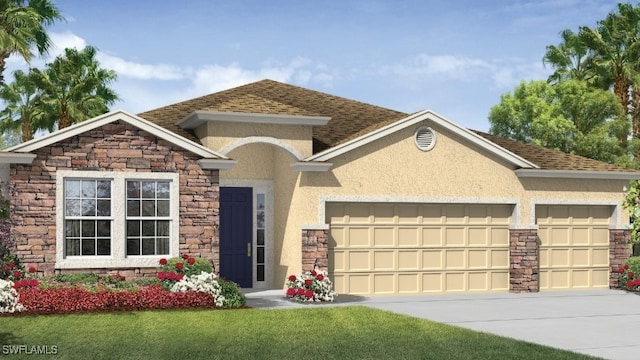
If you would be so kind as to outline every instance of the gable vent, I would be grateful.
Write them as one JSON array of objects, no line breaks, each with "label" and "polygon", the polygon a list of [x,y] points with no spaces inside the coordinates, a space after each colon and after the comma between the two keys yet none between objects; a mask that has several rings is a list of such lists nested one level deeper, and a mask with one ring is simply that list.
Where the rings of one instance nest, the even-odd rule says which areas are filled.
[{"label": "gable vent", "polygon": [[428,151],[432,149],[435,145],[436,139],[435,134],[431,128],[425,127],[421,127],[416,130],[414,138],[416,146],[423,151]]}]

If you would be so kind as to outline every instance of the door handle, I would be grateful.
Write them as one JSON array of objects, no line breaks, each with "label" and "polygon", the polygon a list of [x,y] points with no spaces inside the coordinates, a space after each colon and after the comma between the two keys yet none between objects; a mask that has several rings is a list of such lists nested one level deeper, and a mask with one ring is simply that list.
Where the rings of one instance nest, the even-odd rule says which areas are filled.
[{"label": "door handle", "polygon": [[250,257],[251,257],[251,244],[249,241],[247,244],[247,256]]}]

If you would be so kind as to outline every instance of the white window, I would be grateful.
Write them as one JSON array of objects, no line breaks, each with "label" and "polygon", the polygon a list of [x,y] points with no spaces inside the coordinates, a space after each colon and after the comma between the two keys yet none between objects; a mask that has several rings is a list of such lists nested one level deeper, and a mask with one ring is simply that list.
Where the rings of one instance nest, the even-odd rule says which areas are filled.
[{"label": "white window", "polygon": [[145,173],[74,171],[58,171],[57,176],[56,206],[58,210],[57,215],[56,268],[152,267],[156,266],[159,258],[177,256],[179,249],[178,239],[179,207],[179,175],[175,173]]}]

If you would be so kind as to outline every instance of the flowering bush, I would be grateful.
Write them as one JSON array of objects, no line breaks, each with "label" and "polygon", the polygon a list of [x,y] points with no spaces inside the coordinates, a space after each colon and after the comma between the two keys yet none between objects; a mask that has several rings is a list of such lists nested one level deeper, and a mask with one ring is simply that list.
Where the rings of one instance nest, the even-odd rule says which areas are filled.
[{"label": "flowering bush", "polygon": [[40,314],[115,311],[134,311],[152,309],[192,308],[214,308],[214,299],[210,293],[190,291],[173,293],[168,291],[157,285],[142,288],[137,291],[107,291],[93,292],[82,287],[38,289],[23,289],[18,292],[20,303],[24,305],[24,314]]},{"label": "flowering bush", "polygon": [[332,302],[336,294],[332,289],[332,283],[326,273],[322,271],[314,270],[312,271],[297,275],[290,275],[287,280],[286,296],[292,300],[302,302]]},{"label": "flowering bush", "polygon": [[198,275],[202,272],[212,273],[212,268],[208,261],[204,259],[191,257],[190,255],[185,253],[180,257],[176,257],[168,259],[163,258],[159,260],[159,264],[160,268],[157,274],[158,279],[163,282],[165,289],[170,290],[175,283],[181,281],[186,276]]},{"label": "flowering bush", "polygon": [[14,288],[14,282],[0,279],[0,313],[10,313],[19,312],[24,310],[24,306],[19,302],[19,297],[18,293]]},{"label": "flowering bush", "polygon": [[191,291],[208,293],[212,295],[216,306],[221,307],[224,305],[225,299],[221,294],[221,287],[218,282],[215,274],[203,271],[198,275],[190,275],[175,283],[170,290],[172,292],[186,292]]}]

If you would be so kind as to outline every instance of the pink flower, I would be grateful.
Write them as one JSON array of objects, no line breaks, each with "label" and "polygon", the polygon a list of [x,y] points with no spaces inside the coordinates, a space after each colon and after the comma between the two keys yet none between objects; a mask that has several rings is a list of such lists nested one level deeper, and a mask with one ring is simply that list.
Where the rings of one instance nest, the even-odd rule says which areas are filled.
[{"label": "pink flower", "polygon": [[183,263],[179,262],[175,264],[175,268],[178,270],[179,270],[183,269],[184,265]]},{"label": "pink flower", "polygon": [[191,257],[187,259],[187,263],[191,265],[193,265],[196,261],[196,259],[192,257]]},{"label": "pink flower", "polygon": [[323,281],[324,277],[323,274],[318,274],[316,277],[317,280],[319,281]]},{"label": "pink flower", "polygon": [[163,258],[159,260],[160,265],[165,266],[163,265],[167,265],[167,259]]},{"label": "pink flower", "polygon": [[32,274],[36,272],[36,268],[34,266],[30,266],[28,269],[28,271],[31,275]]},{"label": "pink flower", "polygon": [[185,260],[189,258],[189,255],[186,253],[182,255],[182,258],[185,259]]},{"label": "pink flower", "polygon": [[297,279],[295,275],[290,275],[288,278],[288,280],[294,282],[292,281],[296,281],[296,279]]},{"label": "pink flower", "polygon": [[161,271],[157,273],[157,277],[160,281],[164,281],[166,278],[166,273],[162,271]]},{"label": "pink flower", "polygon": [[295,289],[290,287],[291,288],[288,288],[286,293],[287,297],[292,297],[296,294],[296,290]]},{"label": "pink flower", "polygon": [[307,290],[305,293],[305,295],[307,299],[311,299],[313,296],[313,291],[311,290]]}]

